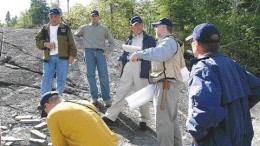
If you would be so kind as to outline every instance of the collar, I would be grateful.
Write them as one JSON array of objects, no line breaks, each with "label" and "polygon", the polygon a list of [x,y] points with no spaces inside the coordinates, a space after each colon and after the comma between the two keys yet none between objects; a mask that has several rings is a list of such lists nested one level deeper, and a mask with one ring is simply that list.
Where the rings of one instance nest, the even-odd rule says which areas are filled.
[{"label": "collar", "polygon": [[143,31],[137,35],[132,34],[133,38],[138,38],[143,37],[143,33],[144,35]]}]

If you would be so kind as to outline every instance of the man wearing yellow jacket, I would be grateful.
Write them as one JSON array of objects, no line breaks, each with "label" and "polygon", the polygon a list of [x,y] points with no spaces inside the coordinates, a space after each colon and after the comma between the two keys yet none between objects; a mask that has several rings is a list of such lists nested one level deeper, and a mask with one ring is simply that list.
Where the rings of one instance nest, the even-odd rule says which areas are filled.
[{"label": "man wearing yellow jacket", "polygon": [[47,117],[47,123],[51,138],[53,146],[73,146],[77,145],[84,146],[118,146],[118,139],[117,135],[110,130],[103,121],[100,117],[94,105],[89,102],[85,100],[80,100],[66,101],[59,96],[58,92],[54,91],[50,91],[43,95],[41,101],[42,113],[42,117]]}]

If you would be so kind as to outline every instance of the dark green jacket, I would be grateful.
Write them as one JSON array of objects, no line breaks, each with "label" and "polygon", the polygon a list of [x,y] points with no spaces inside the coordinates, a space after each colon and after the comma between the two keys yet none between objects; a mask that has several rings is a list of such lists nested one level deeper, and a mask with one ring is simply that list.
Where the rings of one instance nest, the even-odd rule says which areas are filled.
[{"label": "dark green jacket", "polygon": [[[58,42],[58,54],[59,58],[64,59],[68,59],[70,55],[76,57],[77,51],[75,44],[75,42],[70,27],[62,23],[60,23],[57,34]],[[49,60],[50,52],[49,48],[44,47],[44,43],[50,41],[50,34],[49,25],[51,24],[45,24],[37,34],[35,38],[36,40],[36,44],[37,48],[44,51],[44,55],[43,57],[44,61],[48,61]]]}]

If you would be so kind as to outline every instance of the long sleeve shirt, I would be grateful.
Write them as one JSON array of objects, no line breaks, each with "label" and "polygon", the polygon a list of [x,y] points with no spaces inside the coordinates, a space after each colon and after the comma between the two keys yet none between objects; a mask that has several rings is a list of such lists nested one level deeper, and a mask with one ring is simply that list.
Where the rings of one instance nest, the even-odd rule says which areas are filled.
[{"label": "long sleeve shirt", "polygon": [[167,60],[173,56],[177,51],[178,46],[176,41],[173,38],[169,37],[164,37],[166,38],[162,39],[156,47],[151,47],[153,48],[146,49],[142,51],[137,51],[137,55],[139,59],[143,59],[145,60],[159,62],[163,62]]},{"label": "long sleeve shirt", "polygon": [[[58,104],[52,109],[48,115],[47,119],[47,123],[50,133],[51,139],[53,146],[77,146],[75,145],[84,146],[118,146],[118,139],[117,135],[110,130],[96,112],[97,112],[96,108],[91,104],[87,101],[83,100],[78,101],[68,102],[62,102]],[[81,105],[79,104],[84,104],[85,106]],[[74,102],[78,102],[78,104]]]},{"label": "long sleeve shirt", "polygon": [[[83,42],[85,48],[95,48],[102,49],[105,51],[110,52],[114,49],[115,45],[112,35],[108,28],[100,24],[99,24],[95,26],[90,23],[82,26],[74,33],[74,35],[82,38]],[[106,40],[108,41],[108,45],[106,47]]]}]

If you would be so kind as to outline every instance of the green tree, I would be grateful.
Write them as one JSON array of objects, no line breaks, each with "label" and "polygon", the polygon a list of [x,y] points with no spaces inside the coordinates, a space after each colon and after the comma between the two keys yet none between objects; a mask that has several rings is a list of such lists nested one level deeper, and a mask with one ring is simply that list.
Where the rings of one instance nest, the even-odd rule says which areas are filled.
[{"label": "green tree", "polygon": [[32,27],[33,25],[30,17],[29,16],[28,11],[25,11],[24,13],[23,11],[18,19],[16,25],[14,26],[18,28],[25,27]]},{"label": "green tree", "polygon": [[36,25],[39,24],[43,24],[47,22],[48,20],[48,14],[49,8],[47,6],[45,1],[43,0],[31,0],[31,4],[29,9],[28,12],[29,17],[31,18],[32,24]]}]

